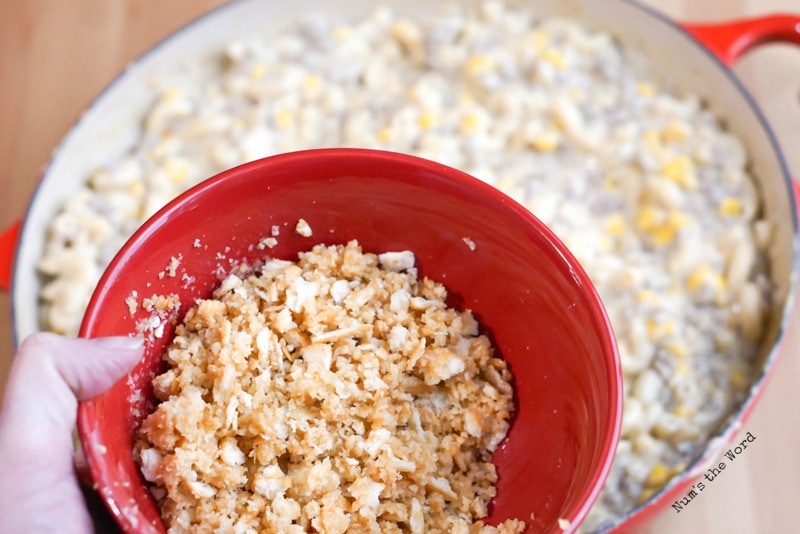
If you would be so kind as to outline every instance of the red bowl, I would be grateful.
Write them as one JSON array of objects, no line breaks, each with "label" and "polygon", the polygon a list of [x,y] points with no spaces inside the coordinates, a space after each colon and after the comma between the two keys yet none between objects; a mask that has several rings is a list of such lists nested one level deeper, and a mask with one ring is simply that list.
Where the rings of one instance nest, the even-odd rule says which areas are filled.
[{"label": "red bowl", "polygon": [[[528,522],[531,532],[560,532],[558,519],[566,519],[574,528],[581,522],[601,490],[613,458],[621,420],[622,387],[620,367],[612,330],[601,302],[584,271],[561,242],[532,214],[499,191],[457,170],[412,156],[358,149],[325,149],[284,154],[245,164],[205,181],[166,206],[138,230],[107,268],[88,307],[81,330],[81,336],[132,335],[148,313],[140,309],[132,314],[125,300],[135,291],[140,298],[156,295],[178,294],[182,303],[177,320],[197,298],[207,298],[220,281],[220,274],[237,264],[270,256],[289,260],[318,243],[339,244],[356,238],[366,251],[414,250],[420,274],[441,282],[449,289],[449,306],[471,309],[514,373],[517,407],[509,434],[493,457],[499,472],[498,493],[491,506],[490,524],[514,517]],[[131,455],[134,435],[153,403],[151,380],[162,364],[161,356],[174,334],[174,325],[167,323],[161,336],[147,340],[145,356],[129,376],[102,395],[79,405],[78,431],[94,486],[125,532],[164,532],[157,507]],[[270,233],[273,224],[282,228],[277,247],[262,250],[255,245]],[[299,217],[307,220],[314,232],[310,239],[293,232]],[[172,258],[180,259],[177,276],[163,276]]]}]

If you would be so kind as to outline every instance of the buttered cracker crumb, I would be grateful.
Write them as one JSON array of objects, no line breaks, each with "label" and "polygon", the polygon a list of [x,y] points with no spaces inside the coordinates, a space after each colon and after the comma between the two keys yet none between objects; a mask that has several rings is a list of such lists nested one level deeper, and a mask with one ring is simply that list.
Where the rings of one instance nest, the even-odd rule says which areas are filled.
[{"label": "buttered cracker crumb", "polygon": [[128,311],[130,315],[135,314],[139,307],[138,292],[132,291],[128,296],[125,301],[125,302],[128,307]]},{"label": "buttered cracker crumb", "polygon": [[169,262],[164,271],[160,272],[158,276],[160,280],[167,277],[175,277],[179,266],[182,260],[181,256],[178,257],[172,256]]},{"label": "buttered cracker crumb", "polygon": [[181,304],[180,298],[177,294],[161,295],[153,295],[150,297],[142,299],[141,303],[138,302],[136,292],[132,292],[126,299],[126,303],[132,315],[139,307],[150,314],[137,322],[136,327],[137,333],[145,337],[145,339],[152,340],[163,336],[165,326],[176,321],[177,315],[180,310]]},{"label": "buttered cracker crumb", "polygon": [[279,243],[275,237],[268,237],[263,239],[259,242],[257,246],[260,251],[266,248],[274,248]]},{"label": "buttered cracker crumb", "polygon": [[295,228],[295,232],[300,235],[304,237],[310,237],[313,233],[312,229],[309,224],[303,218],[299,219]]},{"label": "buttered cracker crumb", "polygon": [[406,252],[378,256],[363,252],[355,240],[345,245],[319,246],[299,255],[298,263],[271,259],[257,272],[245,277],[229,276],[209,300],[200,300],[187,314],[165,356],[170,368],[152,381],[159,406],[145,421],[135,443],[135,455],[145,477],[151,482],[169,532],[255,531],[266,532],[522,532],[526,523],[512,519],[496,527],[482,525],[498,478],[490,456],[507,432],[513,407],[510,370],[495,354],[487,337],[479,334],[477,322],[469,311],[458,311],[444,305],[447,293],[442,285],[418,275]]}]

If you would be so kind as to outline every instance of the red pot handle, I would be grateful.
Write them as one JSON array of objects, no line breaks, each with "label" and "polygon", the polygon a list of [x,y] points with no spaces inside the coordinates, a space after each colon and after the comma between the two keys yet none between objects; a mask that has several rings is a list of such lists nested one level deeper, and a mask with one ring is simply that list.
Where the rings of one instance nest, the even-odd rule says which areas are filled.
[{"label": "red pot handle", "polygon": [[712,23],[706,24],[682,23],[683,28],[701,42],[727,66],[731,67],[737,59],[751,49],[759,45],[771,42],[786,42],[800,44],[800,16],[787,14],[776,14],[729,21],[721,23]]},{"label": "red pot handle", "polygon": [[0,234],[0,289],[6,291],[10,291],[11,285],[11,278],[14,256],[18,240],[22,222],[18,220],[13,223]]},{"label": "red pot handle", "polygon": [[[773,14],[718,23],[699,24],[689,23],[682,23],[683,28],[698,40],[722,62],[725,66],[730,67],[743,55],[753,48],[765,43],[780,42],[792,43],[800,45],[800,15],[782,14]],[[795,197],[798,201],[798,209],[800,212],[800,185],[794,180]]]},{"label": "red pot handle", "polygon": [[800,182],[796,177],[792,181],[794,192],[794,196],[796,209],[798,213],[798,220],[800,220]]}]

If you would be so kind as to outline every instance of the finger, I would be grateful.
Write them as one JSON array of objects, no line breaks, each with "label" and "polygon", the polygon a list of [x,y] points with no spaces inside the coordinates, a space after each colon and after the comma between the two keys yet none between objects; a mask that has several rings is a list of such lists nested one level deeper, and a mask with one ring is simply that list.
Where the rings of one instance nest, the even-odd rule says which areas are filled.
[{"label": "finger", "polygon": [[117,337],[92,339],[72,339],[46,333],[36,333],[23,341],[14,360],[7,385],[2,417],[47,423],[63,428],[73,429],[77,401],[90,398],[109,388],[129,371],[141,357],[144,343],[140,338]]},{"label": "finger", "polygon": [[7,527],[16,532],[90,532],[91,524],[73,469],[73,430],[75,422],[77,402],[95,395],[110,387],[135,365],[142,353],[142,341],[129,338],[70,339],[50,334],[34,334],[22,343],[13,361],[0,416],[0,483],[0,531]]},{"label": "finger", "polygon": [[121,336],[92,339],[73,339],[69,341],[75,357],[58,357],[54,354],[53,362],[58,371],[79,401],[88,399],[106,390],[131,370],[141,357],[143,349],[143,339]]}]

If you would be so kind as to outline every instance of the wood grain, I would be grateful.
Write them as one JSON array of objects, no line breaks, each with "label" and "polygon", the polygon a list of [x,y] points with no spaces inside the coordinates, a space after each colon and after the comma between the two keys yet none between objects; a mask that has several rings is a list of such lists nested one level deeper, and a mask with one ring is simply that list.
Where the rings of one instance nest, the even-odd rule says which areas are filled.
[{"label": "wood grain", "polygon": [[[127,63],[174,30],[213,7],[222,4],[222,0],[172,0],[163,3],[150,0],[74,0],[68,3],[54,0],[3,0],[0,4],[0,170],[0,230],[22,216],[38,180],[42,166],[75,119]],[[756,409],[740,431],[753,433],[757,440],[680,513],[667,508],[643,531],[650,534],[677,532],[684,534],[715,532],[791,532],[799,496],[800,458],[796,450],[800,440],[800,390],[795,383],[800,374],[800,316],[796,315],[785,339],[783,353],[773,377]],[[790,169],[800,174],[800,48],[773,44],[752,52],[733,68],[759,104],[785,150]],[[716,21],[767,13],[800,11],[798,0],[645,0],[647,4],[676,19],[688,21]],[[0,392],[5,381],[14,350],[8,296],[0,293]]]}]

